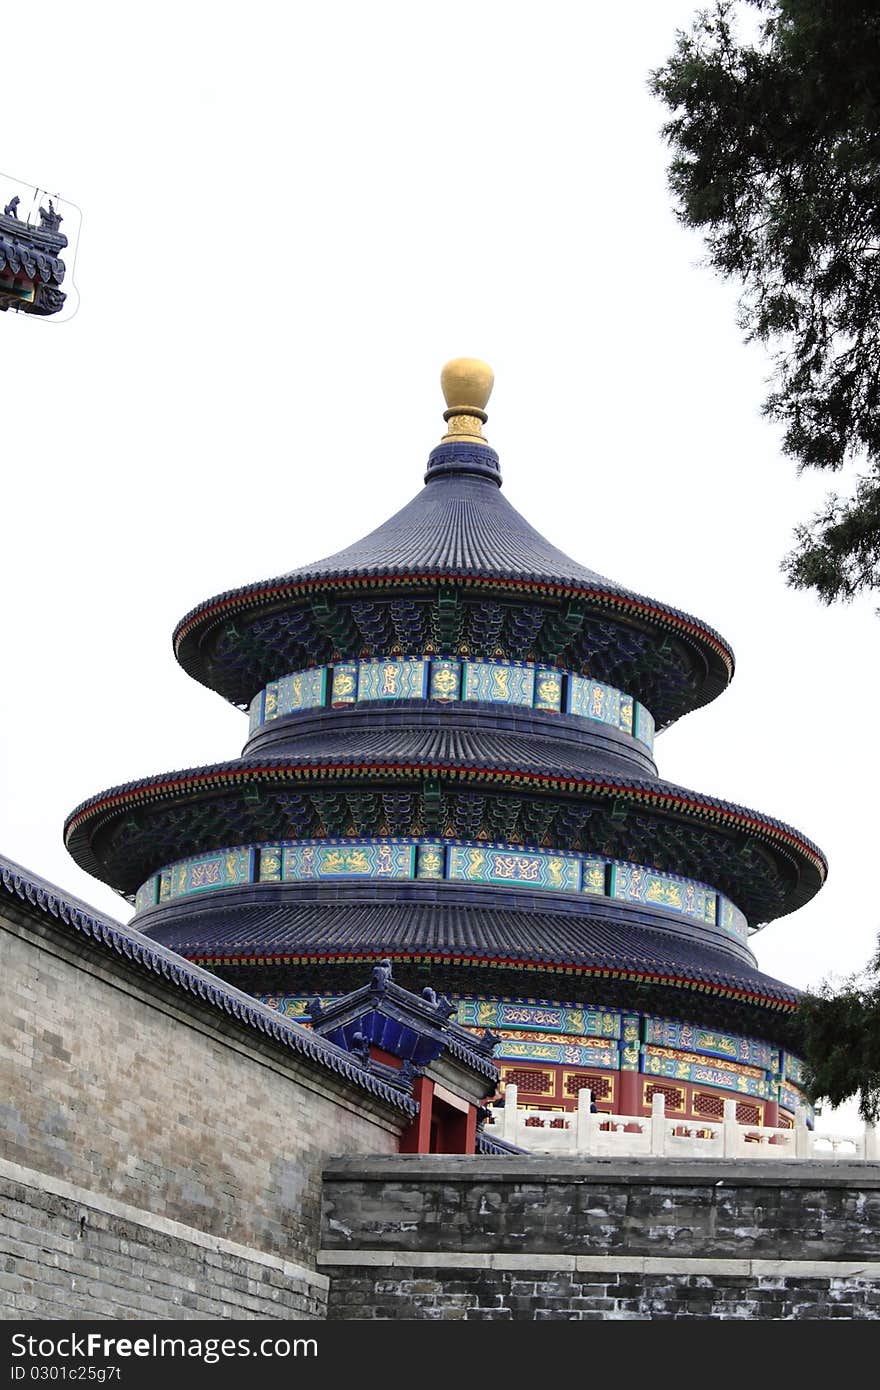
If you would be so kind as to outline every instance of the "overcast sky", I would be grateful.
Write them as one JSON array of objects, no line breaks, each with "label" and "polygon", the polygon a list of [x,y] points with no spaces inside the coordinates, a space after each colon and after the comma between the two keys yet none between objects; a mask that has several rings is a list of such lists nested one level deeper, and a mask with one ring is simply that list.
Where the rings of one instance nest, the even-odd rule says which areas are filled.
[{"label": "overcast sky", "polygon": [[665,183],[664,113],[645,84],[697,7],[690,3],[469,3],[159,4],[44,4],[40,26],[53,56],[50,66],[5,65],[3,173],[60,193],[83,211],[75,273],[80,310],[65,324],[1,316],[3,508],[2,852],[123,920],[129,905],[73,865],[60,840],[63,818],[83,797],[132,778],[229,758],[242,748],[247,719],[178,668],[169,642],[175,622],[201,599],[327,555],[368,531],[418,491],[427,455],[443,431],[439,368],[452,355],[484,356],[496,370],[486,435],[500,453],[506,495],[555,545],[618,582],[700,616],[733,644],[738,671],[728,692],[657,739],[659,771],[671,781],[781,817],[817,841],[830,858],[829,882],[813,903],[752,939],[761,968],[800,987],[864,965],[878,932],[876,861],[878,620],[869,601],[828,609],[786,587],[778,568],[796,522],[809,518],[829,487],[823,476],[798,478],[760,410],[770,363],[761,348],[744,346],[735,319],[736,292],[700,264],[701,242],[676,224]]}]

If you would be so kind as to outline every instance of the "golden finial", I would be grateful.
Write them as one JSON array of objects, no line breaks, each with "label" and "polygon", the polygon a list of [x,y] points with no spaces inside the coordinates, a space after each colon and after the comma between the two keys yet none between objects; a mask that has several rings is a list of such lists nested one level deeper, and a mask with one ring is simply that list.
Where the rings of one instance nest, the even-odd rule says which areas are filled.
[{"label": "golden finial", "polygon": [[451,360],[442,368],[441,385],[447,405],[444,418],[448,425],[448,432],[440,442],[462,442],[488,445],[482,434],[482,425],[487,419],[485,408],[494,384],[494,374],[487,364],[477,359],[463,357]]}]

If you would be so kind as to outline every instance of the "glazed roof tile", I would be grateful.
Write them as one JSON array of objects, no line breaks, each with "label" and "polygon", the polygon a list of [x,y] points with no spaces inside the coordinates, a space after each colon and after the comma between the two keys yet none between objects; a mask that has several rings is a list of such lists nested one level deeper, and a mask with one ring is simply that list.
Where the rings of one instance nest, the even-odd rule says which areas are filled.
[{"label": "glazed roof tile", "polygon": [[388,902],[340,904],[322,901],[271,906],[253,903],[202,911],[195,916],[157,924],[151,930],[158,940],[173,941],[175,950],[197,959],[249,961],[296,957],[371,959],[382,957],[495,963],[499,965],[573,968],[578,973],[601,975],[608,972],[682,988],[710,987],[771,1007],[794,1007],[799,993],[724,950],[701,943],[695,936],[672,935],[627,921],[622,913],[615,921],[562,913],[457,904]]},{"label": "glazed roof tile", "polygon": [[806,900],[823,882],[828,868],[821,850],[793,827],[765,814],[655,778],[633,778],[609,757],[607,764],[581,758],[578,748],[555,740],[448,728],[350,731],[303,740],[294,756],[241,759],[222,764],[162,774],[109,789],[83,802],[69,816],[65,826],[65,843],[82,867],[101,876],[101,865],[90,844],[90,824],[127,814],[131,808],[169,799],[185,800],[197,793],[256,782],[293,781],[319,772],[330,776],[422,777],[426,775],[503,782],[517,786],[556,787],[593,796],[627,800],[696,819],[719,823],[770,842],[809,869],[812,882],[802,885],[796,901]]},{"label": "glazed roof tile", "polygon": [[717,632],[690,614],[632,591],[572,559],[548,541],[507,501],[494,480],[454,472],[433,477],[407,505],[368,535],[340,551],[282,575],[225,592],[195,607],[179,622],[174,635],[175,650],[184,667],[198,679],[206,679],[196,635],[235,613],[283,602],[316,588],[344,581],[416,578],[482,580],[542,588],[616,608],[649,626],[674,630],[696,642],[714,671],[701,696],[694,695],[693,706],[715,697],[732,677],[734,663],[731,648]]},{"label": "glazed roof tile", "polygon": [[[345,576],[406,575],[413,573],[432,573],[455,576],[525,579],[554,586],[601,591],[627,598],[663,613],[681,617],[728,649],[722,637],[699,619],[629,589],[570,558],[540,534],[506,499],[492,480],[456,475],[433,480],[402,509],[359,541],[327,557],[296,568],[276,578],[228,591],[217,599],[261,589],[264,584],[276,582],[298,583]],[[181,627],[205,605],[200,605],[182,620]]]},{"label": "glazed roof tile", "polygon": [[549,582],[607,589],[635,596],[606,577],[570,558],[546,539],[509,503],[494,481],[468,476],[432,480],[405,506],[368,535],[325,558],[297,568],[282,576],[287,579],[310,579],[347,574],[402,573],[421,569],[451,574],[527,577]]},{"label": "glazed roof tile", "polygon": [[17,275],[23,268],[26,275],[32,279],[40,278],[43,282],[60,284],[64,278],[66,268],[64,263],[54,252],[67,245],[67,238],[62,234],[45,232],[15,218],[0,216],[0,271],[7,267]]},{"label": "glazed roof tile", "polygon": [[[315,1031],[320,1036],[332,1037],[355,1026],[374,1042],[389,1050],[389,1043],[373,1030],[372,1019],[398,1024],[403,1034],[409,1033],[412,1044],[418,1039],[428,1043],[422,1061],[433,1060],[445,1051],[485,1078],[497,1083],[499,1071],[492,1060],[492,1043],[477,1037],[452,1020],[443,1006],[448,1000],[429,1003],[425,998],[389,979],[381,990],[367,984],[323,1006],[317,1013],[311,1008],[310,1013]],[[415,1047],[412,1052],[397,1053],[415,1058]]]}]

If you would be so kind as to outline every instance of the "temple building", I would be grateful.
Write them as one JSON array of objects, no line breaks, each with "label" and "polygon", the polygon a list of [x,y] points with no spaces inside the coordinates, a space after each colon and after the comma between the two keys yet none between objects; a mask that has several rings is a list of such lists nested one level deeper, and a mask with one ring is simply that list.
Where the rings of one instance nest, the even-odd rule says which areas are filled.
[{"label": "temple building", "polygon": [[18,217],[19,197],[15,196],[6,204],[0,217],[0,312],[10,308],[43,317],[58,313],[64,306],[66,295],[60,288],[67,268],[59,253],[68,246],[68,239],[59,229],[63,219],[49,198],[49,208],[38,207],[40,226]]},{"label": "temple building", "polygon": [[[749,943],[753,931],[809,901],[825,880],[825,857],[802,833],[767,815],[665,781],[655,763],[655,734],[725,691],[735,669],[730,646],[703,621],[606,579],[554,548],[504,499],[498,456],[481,434],[493,376],[483,363],[461,358],[443,369],[447,432],[430,454],[421,492],[378,530],[326,559],[210,598],[182,619],[173,637],[178,660],[188,674],[248,714],[250,731],[239,759],[145,778],[99,793],[70,813],[64,835],[75,861],[135,903],[134,926],[155,941],[351,1050],[354,1022],[362,1045],[368,1015],[375,1045],[394,1033],[394,1066],[407,1057],[403,992],[447,995],[459,1051],[474,1078],[470,1106],[481,1104],[488,1029],[502,1085],[516,1084],[521,1104],[573,1111],[580,1089],[589,1086],[601,1110],[642,1116],[662,1092],[668,1116],[716,1119],[733,1098],[742,1124],[790,1127],[803,1100],[792,1028],[798,992],[759,971]],[[394,967],[383,1013],[353,994],[381,961]]]}]

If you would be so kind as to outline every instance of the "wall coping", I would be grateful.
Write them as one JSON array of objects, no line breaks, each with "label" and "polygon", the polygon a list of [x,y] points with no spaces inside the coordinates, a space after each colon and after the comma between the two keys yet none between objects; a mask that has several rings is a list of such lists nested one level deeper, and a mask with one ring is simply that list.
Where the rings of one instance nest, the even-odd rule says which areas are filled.
[{"label": "wall coping", "polygon": [[880,1162],[842,1159],[754,1160],[623,1158],[568,1158],[551,1155],[530,1156],[440,1155],[353,1156],[332,1159],[323,1169],[324,1184],[343,1181],[426,1183],[510,1184],[561,1185],[575,1183],[600,1185],[641,1186],[653,1183],[665,1186],[825,1188],[880,1189]]},{"label": "wall coping", "polygon": [[657,1275],[725,1276],[809,1278],[858,1278],[866,1280],[880,1280],[880,1261],[857,1260],[831,1261],[746,1258],[595,1255],[576,1255],[569,1252],[510,1252],[410,1251],[395,1249],[367,1249],[351,1250],[330,1248],[318,1251],[317,1264],[341,1270],[362,1269],[401,1269],[434,1271],[493,1270],[527,1273],[565,1273]]}]

